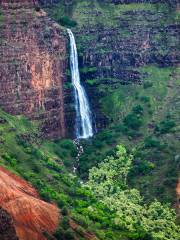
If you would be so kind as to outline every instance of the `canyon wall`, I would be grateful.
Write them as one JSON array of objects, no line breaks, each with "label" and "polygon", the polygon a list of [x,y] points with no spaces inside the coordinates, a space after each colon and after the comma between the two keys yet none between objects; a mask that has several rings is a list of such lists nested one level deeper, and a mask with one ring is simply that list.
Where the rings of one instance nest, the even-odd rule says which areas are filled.
[{"label": "canyon wall", "polygon": [[[48,18],[45,12],[39,9],[36,1],[13,1],[8,1],[2,0],[0,4],[1,12],[1,19],[0,26],[1,30],[0,43],[0,107],[9,113],[17,115],[22,114],[33,120],[38,120],[45,136],[52,138],[64,137],[67,134],[66,127],[71,124],[66,124],[64,112],[65,104],[64,97],[65,93],[63,88],[65,81],[67,63],[66,58],[66,50],[67,40],[65,31],[57,24]],[[68,116],[68,110],[66,107],[66,112]]]}]

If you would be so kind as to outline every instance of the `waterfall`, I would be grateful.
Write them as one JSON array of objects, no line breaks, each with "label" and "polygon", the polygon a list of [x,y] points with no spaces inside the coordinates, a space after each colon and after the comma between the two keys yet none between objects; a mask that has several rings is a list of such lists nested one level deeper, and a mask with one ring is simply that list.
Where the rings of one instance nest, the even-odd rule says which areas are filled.
[{"label": "waterfall", "polygon": [[75,103],[76,117],[76,122],[75,127],[76,133],[76,137],[85,139],[93,136],[93,131],[91,113],[89,102],[84,88],[81,84],[80,80],[80,76],[78,64],[78,57],[76,44],[74,36],[71,30],[67,29],[70,39],[70,65],[71,71],[72,83],[74,90]]}]

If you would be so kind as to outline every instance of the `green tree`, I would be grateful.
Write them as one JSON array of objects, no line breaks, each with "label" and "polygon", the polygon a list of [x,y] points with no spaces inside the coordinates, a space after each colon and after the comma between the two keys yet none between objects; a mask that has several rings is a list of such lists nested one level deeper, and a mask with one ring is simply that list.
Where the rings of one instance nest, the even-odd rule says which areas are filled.
[{"label": "green tree", "polygon": [[114,193],[118,191],[118,189],[125,189],[126,187],[127,176],[131,166],[132,159],[132,155],[128,155],[125,148],[123,146],[119,145],[117,149],[115,157],[111,156],[107,157],[103,162],[98,165],[98,167],[94,167],[90,170],[89,175],[88,187],[95,193],[97,197],[100,197],[109,196]]},{"label": "green tree", "polygon": [[[145,204],[142,197],[137,189],[129,189],[127,183],[127,176],[131,167],[133,157],[131,154],[127,154],[126,150],[123,146],[119,145],[115,156],[108,157],[101,163],[98,166],[91,169],[89,175],[89,180],[87,184],[86,184],[96,197],[96,198],[110,210],[112,223],[118,228],[123,229],[131,234],[131,239],[142,239],[165,240],[170,240],[179,239],[178,237],[180,233],[175,223],[176,217],[175,212],[167,206],[162,204],[156,200],[149,205]],[[93,209],[93,213],[96,211]]]}]

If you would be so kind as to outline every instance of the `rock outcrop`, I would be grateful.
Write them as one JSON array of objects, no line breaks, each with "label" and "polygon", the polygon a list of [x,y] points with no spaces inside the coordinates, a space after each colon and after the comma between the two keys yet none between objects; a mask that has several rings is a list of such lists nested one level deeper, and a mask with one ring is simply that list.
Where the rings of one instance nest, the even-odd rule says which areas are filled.
[{"label": "rock outcrop", "polygon": [[18,237],[16,236],[16,232],[14,227],[12,218],[8,213],[8,212],[1,208],[0,209],[0,239],[3,240],[18,240]]},{"label": "rock outcrop", "polygon": [[[13,226],[15,227],[16,233],[20,240],[47,240],[43,233],[46,232],[50,235],[55,231],[58,225],[59,220],[60,216],[58,208],[54,205],[45,202],[40,199],[38,194],[34,188],[25,181],[13,174],[8,171],[2,167],[0,167],[0,189],[1,187],[0,196],[0,206],[7,211],[11,218],[4,213],[0,209],[0,233],[6,230],[7,234],[9,232],[13,232]],[[4,221],[8,223],[10,228],[5,229],[1,222]],[[11,240],[13,240],[18,239],[12,236]],[[2,219],[2,214],[4,214],[5,220]],[[4,240],[10,240],[9,238],[4,238]],[[13,224],[12,226],[12,222],[11,217],[13,220]]]},{"label": "rock outcrop", "polygon": [[60,26],[47,17],[46,13],[38,7],[37,1],[17,0],[16,1],[0,0],[1,15],[0,30],[1,31],[0,42],[0,106],[6,111],[12,114],[25,114],[29,119],[38,120],[46,137],[54,138],[63,137],[67,134],[64,112],[64,94],[63,85],[65,81],[66,71],[66,47],[67,41],[66,34]]}]

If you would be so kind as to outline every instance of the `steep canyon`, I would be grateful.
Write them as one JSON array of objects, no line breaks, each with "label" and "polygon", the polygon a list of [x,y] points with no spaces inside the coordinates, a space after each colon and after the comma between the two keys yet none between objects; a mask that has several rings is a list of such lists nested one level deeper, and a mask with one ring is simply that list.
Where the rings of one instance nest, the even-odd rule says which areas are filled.
[{"label": "steep canyon", "polygon": [[[3,240],[56,239],[76,239],[129,240],[156,239],[156,233],[160,234],[159,239],[174,240],[176,235],[175,212],[165,204],[175,207],[179,216],[179,180],[180,155],[179,151],[180,115],[180,56],[179,52],[180,14],[179,1],[175,0],[37,0],[0,0],[0,189],[0,230]],[[86,90],[92,114],[93,126],[97,128],[97,133],[87,141],[82,139],[75,147],[72,140],[75,136],[76,114],[74,91],[70,63],[72,52],[67,28],[70,28],[77,44],[78,56],[74,62],[79,62],[79,69],[82,85]],[[126,159],[130,158],[131,166],[127,166],[128,172],[119,192],[123,200],[114,208],[120,208],[119,213],[111,209],[107,205],[82,183],[88,183],[89,176],[97,173],[98,188],[111,172],[121,171],[121,166],[114,171],[112,165],[106,169],[109,160],[118,160],[117,149],[118,144]],[[27,180],[29,184],[9,171],[14,172]],[[78,164],[75,175],[73,171],[78,155]],[[119,188],[116,180],[110,186]],[[166,219],[172,226],[167,229]],[[111,195],[104,200],[111,201]],[[118,203],[118,197],[114,195]],[[161,226],[157,230],[156,225]],[[59,217],[61,220],[58,227]],[[154,224],[157,220],[159,224]]]}]

